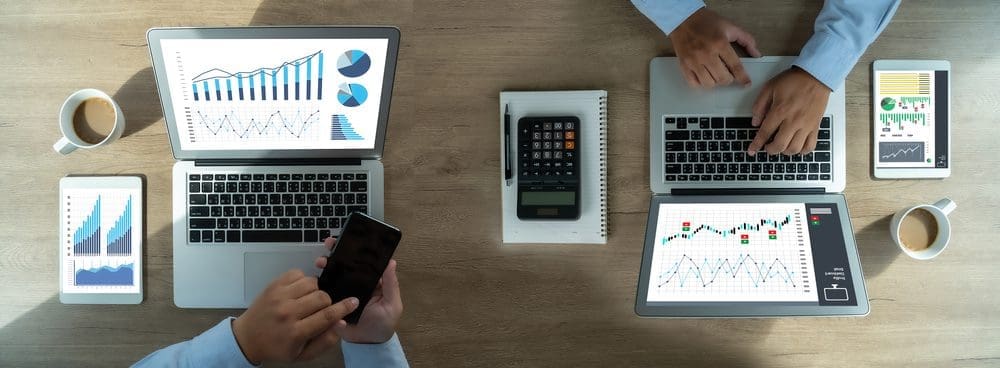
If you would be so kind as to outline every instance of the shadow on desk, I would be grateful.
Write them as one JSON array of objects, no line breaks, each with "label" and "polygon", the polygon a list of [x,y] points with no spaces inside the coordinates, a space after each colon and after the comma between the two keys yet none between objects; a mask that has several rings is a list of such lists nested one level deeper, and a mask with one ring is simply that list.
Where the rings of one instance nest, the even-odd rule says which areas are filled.
[{"label": "shadow on desk", "polygon": [[151,67],[142,70],[132,76],[114,95],[114,100],[120,105],[126,120],[126,126],[122,137],[127,137],[144,130],[162,119],[163,115],[156,86],[153,70]]},{"label": "shadow on desk", "polygon": [[[891,221],[892,215],[887,215],[856,232],[855,236],[863,272],[866,279],[871,279],[883,273],[895,260],[902,253],[893,241],[888,230]],[[869,298],[873,297],[869,294]]]}]

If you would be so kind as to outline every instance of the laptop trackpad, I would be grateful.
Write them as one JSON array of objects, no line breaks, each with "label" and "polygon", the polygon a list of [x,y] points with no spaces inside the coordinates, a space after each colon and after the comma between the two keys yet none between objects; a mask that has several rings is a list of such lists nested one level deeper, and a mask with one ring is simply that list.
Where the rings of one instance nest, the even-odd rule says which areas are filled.
[{"label": "laptop trackpad", "polygon": [[257,296],[264,289],[280,275],[294,268],[298,268],[308,275],[314,275],[314,255],[309,252],[246,252],[244,258],[245,300],[248,306]]}]

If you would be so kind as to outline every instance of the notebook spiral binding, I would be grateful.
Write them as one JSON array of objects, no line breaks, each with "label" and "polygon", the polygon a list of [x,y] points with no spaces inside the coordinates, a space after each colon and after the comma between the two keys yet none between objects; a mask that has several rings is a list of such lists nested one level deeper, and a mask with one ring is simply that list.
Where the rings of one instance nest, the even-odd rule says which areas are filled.
[{"label": "notebook spiral binding", "polygon": [[599,100],[599,168],[600,178],[599,188],[600,192],[601,234],[606,239],[609,231],[607,191],[608,193],[607,180],[607,97],[600,97]]}]

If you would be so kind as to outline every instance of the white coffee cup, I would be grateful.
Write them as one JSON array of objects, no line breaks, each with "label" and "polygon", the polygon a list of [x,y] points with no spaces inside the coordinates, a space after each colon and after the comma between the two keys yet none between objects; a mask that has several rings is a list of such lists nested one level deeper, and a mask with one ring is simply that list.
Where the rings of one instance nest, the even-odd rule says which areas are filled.
[{"label": "white coffee cup", "polygon": [[[93,148],[103,146],[109,144],[119,138],[122,134],[124,130],[125,120],[122,111],[118,105],[110,96],[103,92],[95,89],[82,89],[70,95],[64,102],[60,111],[59,122],[60,130],[63,136],[53,145],[53,149],[63,155],[69,154],[78,148]],[[74,128],[74,114],[83,102],[92,98],[98,98],[106,101],[115,109],[115,121],[111,133],[98,143],[90,143],[80,138]]]},{"label": "white coffee cup", "polygon": [[[948,198],[943,198],[932,205],[924,204],[911,207],[902,210],[898,212],[893,216],[890,227],[890,231],[893,239],[903,252],[913,258],[921,260],[927,260],[935,257],[945,249],[950,239],[951,225],[948,216],[957,206],[953,201]],[[937,236],[930,245],[926,249],[918,250],[913,250],[905,246],[901,240],[899,232],[903,219],[910,215],[913,211],[918,209],[922,209],[932,214],[937,224]]]}]

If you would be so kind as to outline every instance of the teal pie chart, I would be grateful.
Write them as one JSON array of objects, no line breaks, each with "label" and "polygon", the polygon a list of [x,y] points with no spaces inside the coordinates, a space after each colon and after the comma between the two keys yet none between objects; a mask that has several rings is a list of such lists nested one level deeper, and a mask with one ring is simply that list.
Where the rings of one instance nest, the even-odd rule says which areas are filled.
[{"label": "teal pie chart", "polygon": [[337,97],[341,104],[347,107],[357,107],[364,103],[368,97],[368,92],[366,88],[360,84],[350,83],[344,83],[339,86]]}]

